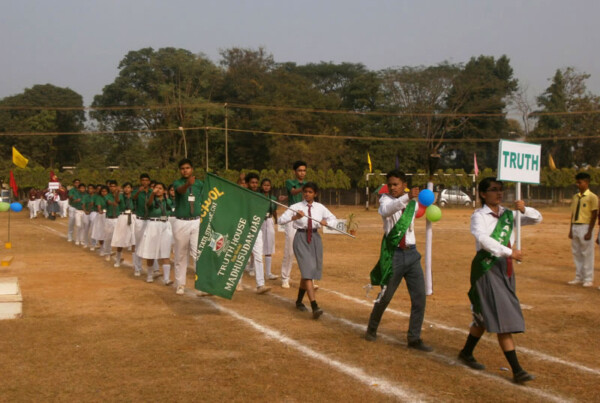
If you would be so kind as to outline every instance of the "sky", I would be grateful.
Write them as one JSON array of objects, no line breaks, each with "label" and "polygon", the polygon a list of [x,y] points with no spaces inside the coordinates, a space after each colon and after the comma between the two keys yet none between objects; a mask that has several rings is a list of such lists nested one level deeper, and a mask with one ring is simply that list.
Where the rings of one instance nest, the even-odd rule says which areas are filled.
[{"label": "sky", "polygon": [[323,61],[361,63],[371,70],[405,66],[432,65],[445,61],[463,63],[482,54],[498,57],[504,54],[510,58],[515,76],[527,88],[531,99],[543,92],[557,69],[571,66],[592,75],[586,85],[593,94],[600,95],[600,52],[597,47],[600,41],[600,0],[309,0],[299,1],[277,0],[164,0],[1,0],[0,7],[0,98],[20,93],[36,84],[49,84],[70,88],[83,96],[85,105],[89,105],[97,94],[118,75],[118,63],[128,51],[144,48],[176,47],[207,55],[215,63],[219,61],[219,51],[233,47],[256,48],[263,46],[277,62],[316,63]]}]

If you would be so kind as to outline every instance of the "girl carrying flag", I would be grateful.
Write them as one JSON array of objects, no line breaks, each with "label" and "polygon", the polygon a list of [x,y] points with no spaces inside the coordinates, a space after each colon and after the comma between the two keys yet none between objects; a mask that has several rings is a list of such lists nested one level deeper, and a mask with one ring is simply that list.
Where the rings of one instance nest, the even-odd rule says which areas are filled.
[{"label": "girl carrying flag", "polygon": [[513,270],[513,259],[520,261],[523,257],[522,252],[511,247],[514,241],[513,224],[517,211],[521,212],[521,225],[539,224],[542,220],[542,215],[535,209],[526,206],[522,199],[515,202],[515,211],[501,206],[503,195],[503,184],[495,178],[487,177],[480,182],[478,189],[483,206],[474,212],[471,218],[471,232],[475,238],[477,253],[471,265],[471,287],[468,294],[472,305],[473,320],[465,346],[460,352],[458,358],[466,365],[477,370],[482,370],[486,367],[473,357],[473,351],[480,338],[486,330],[497,335],[500,346],[513,371],[513,378],[516,383],[523,383],[534,379],[534,376],[525,371],[520,365],[516,353],[512,334],[525,332],[525,326],[520,304],[515,291],[515,274]]}]

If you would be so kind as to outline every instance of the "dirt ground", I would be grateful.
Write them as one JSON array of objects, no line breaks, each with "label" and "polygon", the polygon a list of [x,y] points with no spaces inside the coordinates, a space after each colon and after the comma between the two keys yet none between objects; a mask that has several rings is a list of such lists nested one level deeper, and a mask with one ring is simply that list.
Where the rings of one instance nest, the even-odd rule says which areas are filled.
[{"label": "dirt ground", "polygon": [[[159,281],[147,285],[144,276],[136,278],[129,264],[117,269],[96,254],[66,241],[67,220],[29,219],[26,211],[11,216],[11,250],[1,249],[0,256],[14,255],[12,265],[0,268],[0,277],[18,276],[24,298],[22,319],[0,321],[0,401],[353,401],[600,401],[600,314],[600,290],[565,284],[575,276],[568,235],[568,210],[564,208],[543,208],[544,223],[523,229],[524,262],[516,267],[519,293],[528,332],[515,336],[521,365],[538,377],[526,386],[513,385],[507,363],[493,334],[484,336],[474,354],[488,369],[475,372],[454,361],[466,338],[470,317],[468,296],[470,262],[474,254],[474,241],[469,231],[470,208],[443,209],[443,219],[433,225],[433,294],[428,297],[422,338],[436,349],[430,355],[405,348],[410,305],[406,288],[402,284],[383,318],[377,342],[369,343],[362,338],[376,289],[366,298],[367,276],[378,258],[382,222],[376,211],[353,207],[331,208],[341,219],[354,212],[360,225],[356,239],[338,235],[324,235],[325,265],[317,300],[326,313],[317,321],[293,308],[300,273],[294,264],[292,289],[281,289],[279,281],[269,281],[273,292],[256,296],[254,279],[244,275],[245,290],[230,300],[197,297],[193,290],[193,271],[188,272],[188,289],[182,298]],[[278,232],[272,271],[279,275],[284,235]],[[418,247],[424,256],[425,220],[417,220]],[[0,240],[6,241],[7,213],[0,213]],[[130,253],[125,253],[126,263],[131,263]]]}]

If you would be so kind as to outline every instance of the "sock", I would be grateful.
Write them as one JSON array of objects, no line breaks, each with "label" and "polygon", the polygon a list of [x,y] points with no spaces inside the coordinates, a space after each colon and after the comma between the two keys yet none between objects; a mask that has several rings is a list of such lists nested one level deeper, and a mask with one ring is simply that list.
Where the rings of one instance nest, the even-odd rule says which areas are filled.
[{"label": "sock", "polygon": [[480,339],[480,337],[476,337],[470,334],[469,334],[466,341],[465,345],[462,350],[463,353],[468,356],[472,356],[474,348],[475,348],[477,344]]},{"label": "sock", "polygon": [[307,290],[299,288],[297,301],[296,302],[297,304],[301,304],[304,296]]},{"label": "sock", "polygon": [[169,264],[164,264],[162,265],[163,271],[163,278],[165,282],[168,282],[170,279],[170,275],[171,265]]},{"label": "sock", "polygon": [[264,263],[265,271],[267,278],[270,276],[271,276],[271,256],[265,256],[264,259]]},{"label": "sock", "polygon": [[518,373],[518,372],[523,370],[519,363],[515,350],[510,350],[512,351],[505,351],[504,354],[510,365],[514,374]]},{"label": "sock", "polygon": [[153,269],[156,271],[160,270],[159,269],[158,260],[154,260]]},{"label": "sock", "polygon": [[122,252],[117,251],[116,254],[116,261],[119,262],[120,262],[121,258]]},{"label": "sock", "polygon": [[135,253],[133,253],[133,259],[134,267],[135,271],[140,272],[141,272],[141,258]]},{"label": "sock", "polygon": [[317,310],[319,308],[317,303],[316,300],[312,300],[314,301],[311,301],[311,307],[313,311]]}]

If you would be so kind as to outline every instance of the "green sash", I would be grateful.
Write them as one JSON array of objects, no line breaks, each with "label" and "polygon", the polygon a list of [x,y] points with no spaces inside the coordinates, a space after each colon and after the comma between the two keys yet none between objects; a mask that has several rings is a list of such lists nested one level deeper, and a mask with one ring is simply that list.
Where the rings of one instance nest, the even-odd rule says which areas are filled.
[{"label": "green sash", "polygon": [[[491,269],[498,259],[498,257],[494,256],[489,252],[482,249],[477,253],[472,262],[471,269],[470,282],[471,286],[468,293],[469,298],[473,306],[474,313],[481,313],[481,307],[480,298],[476,288],[476,282],[486,273]],[[508,246],[513,227],[513,212],[507,208],[499,218],[496,226],[490,237],[499,242],[504,246]]]},{"label": "green sash", "polygon": [[371,285],[386,286],[393,271],[392,264],[395,251],[400,241],[405,234],[413,219],[417,202],[413,198],[408,204],[401,217],[387,235],[384,235],[382,240],[379,260],[370,273]]}]

